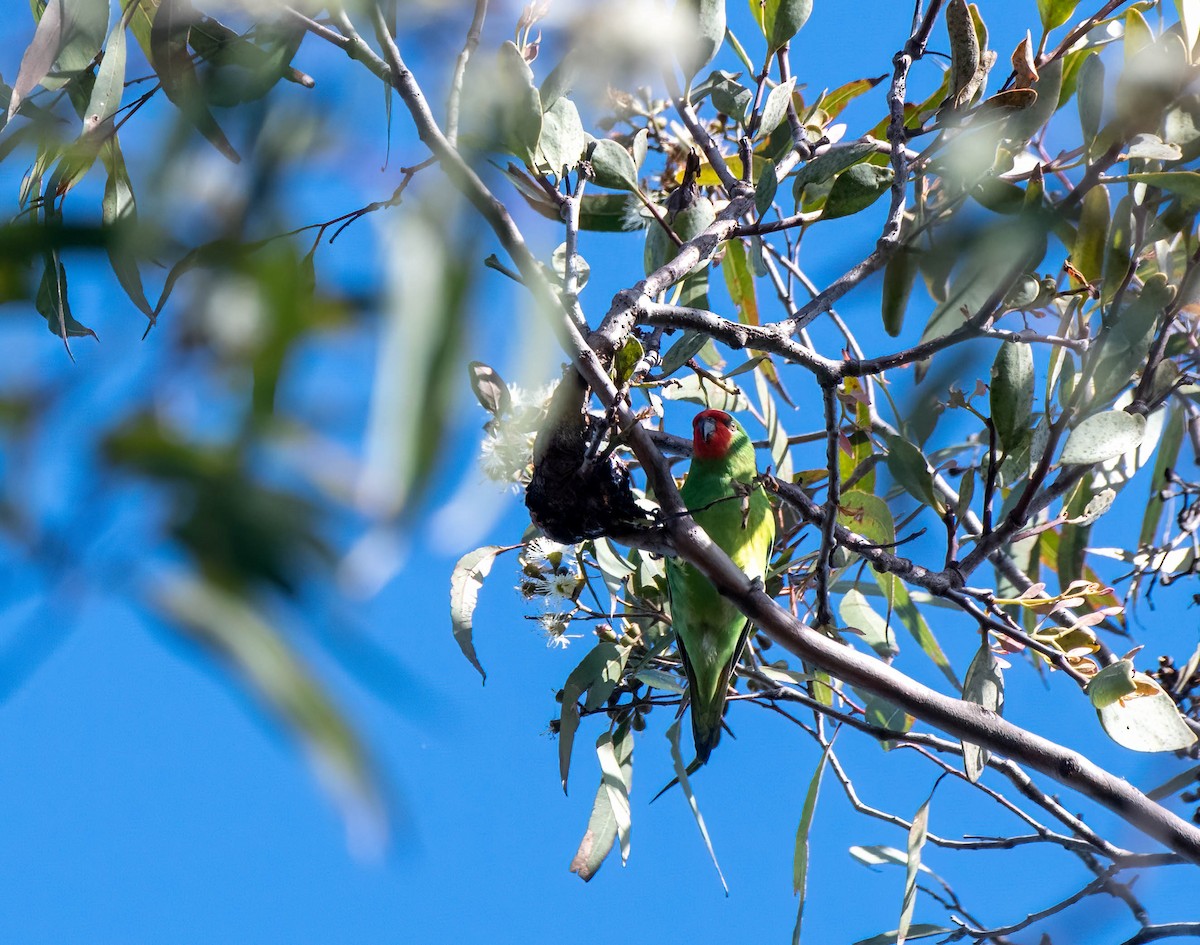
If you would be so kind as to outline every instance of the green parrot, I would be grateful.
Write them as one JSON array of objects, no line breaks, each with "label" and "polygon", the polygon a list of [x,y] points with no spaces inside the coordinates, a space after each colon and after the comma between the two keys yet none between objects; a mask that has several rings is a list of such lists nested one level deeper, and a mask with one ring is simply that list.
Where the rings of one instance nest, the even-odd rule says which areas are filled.
[{"label": "green parrot", "polygon": [[[754,447],[742,426],[726,412],[710,408],[694,417],[694,451],[689,472],[680,493],[695,521],[748,577],[764,580],[775,535],[775,519],[768,499],[761,486],[751,487],[757,473]],[[724,598],[701,572],[682,560],[667,558],[666,567],[673,623],[689,684],[692,722],[697,764],[705,763],[720,737],[729,681],[747,638],[750,623],[729,599]]]}]

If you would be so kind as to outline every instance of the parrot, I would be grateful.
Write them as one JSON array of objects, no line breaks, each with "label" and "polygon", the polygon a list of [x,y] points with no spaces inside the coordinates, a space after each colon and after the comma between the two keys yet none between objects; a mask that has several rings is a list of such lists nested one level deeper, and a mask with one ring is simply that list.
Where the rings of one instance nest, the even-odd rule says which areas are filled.
[{"label": "parrot", "polygon": [[[763,486],[752,483],[757,475],[754,447],[743,427],[728,412],[706,408],[693,418],[694,448],[690,468],[680,493],[694,520],[749,578],[765,581],[775,533],[775,517]],[[678,558],[665,559],[673,627],[687,678],[697,765],[706,763],[721,734],[729,680],[749,634],[749,622],[733,603],[721,595],[700,571]]]}]

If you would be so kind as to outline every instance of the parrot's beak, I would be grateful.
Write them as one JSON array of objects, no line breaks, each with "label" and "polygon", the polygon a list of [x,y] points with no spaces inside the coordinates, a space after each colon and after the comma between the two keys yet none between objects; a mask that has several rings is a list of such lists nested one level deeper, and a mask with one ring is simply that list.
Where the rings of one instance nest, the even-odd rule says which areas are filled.
[{"label": "parrot's beak", "polygon": [[704,417],[699,420],[696,425],[696,433],[706,442],[711,439],[716,430],[717,422],[715,418],[709,417]]}]

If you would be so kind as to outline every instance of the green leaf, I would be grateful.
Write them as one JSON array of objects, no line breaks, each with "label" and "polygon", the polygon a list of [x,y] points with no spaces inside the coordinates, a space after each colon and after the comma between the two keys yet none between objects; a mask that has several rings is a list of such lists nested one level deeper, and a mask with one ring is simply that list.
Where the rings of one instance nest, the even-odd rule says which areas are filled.
[{"label": "green leaf", "polygon": [[1123,659],[1104,668],[1088,683],[1087,691],[1106,733],[1117,743],[1132,750],[1144,752],[1180,751],[1196,743],[1197,736],[1187,725],[1175,703],[1155,680],[1143,673],[1135,672],[1131,660]]},{"label": "green leaf", "polygon": [[1160,444],[1155,453],[1155,464],[1149,484],[1150,495],[1143,518],[1139,538],[1139,546],[1150,546],[1154,544],[1165,503],[1161,496],[1162,489],[1166,486],[1165,477],[1166,470],[1175,466],[1182,442],[1185,429],[1185,420],[1183,410],[1177,405],[1173,405],[1170,409]]},{"label": "green leaf", "polygon": [[934,489],[932,468],[918,446],[904,436],[887,436],[888,452],[886,461],[888,469],[895,480],[914,498],[936,510],[940,509],[941,505]]},{"label": "green leaf", "polygon": [[572,101],[565,97],[559,97],[551,108],[543,114],[538,145],[537,164],[556,179],[560,179],[565,169],[571,170],[578,164],[586,143],[586,136],[576,107]]},{"label": "green leaf", "polygon": [[682,400],[697,403],[707,408],[719,409],[731,413],[740,413],[750,409],[750,403],[740,389],[734,388],[732,392],[728,389],[731,385],[725,384],[719,385],[712,381],[695,374],[690,374],[662,388],[661,393],[664,398],[670,400]]},{"label": "green leaf", "polygon": [[68,338],[89,336],[95,338],[96,334],[93,330],[78,322],[72,314],[69,300],[65,267],[58,261],[56,253],[46,254],[43,274],[35,300],[35,306],[40,315],[46,319],[48,330],[61,339],[70,354]]},{"label": "green leaf", "polygon": [[1146,418],[1139,414],[1131,414],[1121,410],[1111,410],[1090,416],[1073,429],[1069,435],[1060,457],[1060,464],[1089,464],[1101,462],[1124,454],[1134,449],[1141,443],[1146,427]]},{"label": "green leaf", "polygon": [[187,46],[189,32],[198,14],[186,0],[160,0],[150,33],[149,61],[160,81],[164,94],[211,144],[233,163],[240,163],[240,157],[223,132],[206,104],[194,63]]},{"label": "green leaf", "polygon": [[1078,4],[1078,0],[1037,0],[1038,8],[1044,30],[1048,32],[1062,25],[1068,21]]},{"label": "green leaf", "polygon": [[675,775],[688,803],[704,843],[715,868],[723,888],[728,897],[729,890],[718,861],[708,832],[690,784],[686,767],[683,762],[680,746],[680,720],[676,719],[667,730],[666,734],[670,744],[672,761]]},{"label": "green leaf", "polygon": [[778,188],[778,181],[774,161],[768,158],[763,163],[755,189],[755,207],[757,214],[760,218],[766,215],[770,210]]},{"label": "green leaf", "polygon": [[107,0],[48,0],[40,18],[31,43],[25,50],[11,94],[6,119],[11,121],[25,99],[39,83],[48,88],[60,88],[70,81],[79,79],[84,71],[90,67],[104,40],[108,25],[109,5]]},{"label": "green leaf", "polygon": [[754,278],[744,243],[738,239],[728,241],[724,259],[721,266],[726,286],[732,301],[737,310],[739,323],[758,326],[759,316]]},{"label": "green leaf", "polygon": [[1071,255],[1072,262],[1089,284],[1097,284],[1102,277],[1109,225],[1110,209],[1108,189],[1102,186],[1090,188],[1083,200],[1079,224]]},{"label": "green leaf", "polygon": [[949,334],[964,325],[964,308],[967,317],[973,317],[999,292],[1006,287],[1016,269],[1031,270],[1044,255],[1046,242],[1045,231],[1033,220],[1020,219],[992,228],[986,235],[967,250],[961,267],[954,277],[949,293],[933,312],[920,338],[921,343]]},{"label": "green leaf", "polygon": [[873,78],[865,78],[851,81],[822,96],[817,105],[820,110],[824,112],[830,121],[837,117],[849,102],[877,86],[887,76],[886,74]]},{"label": "green leaf", "polygon": [[[1090,148],[1098,133],[1104,104],[1105,77],[1105,66],[1099,54],[1086,55],[1079,69],[1077,84],[1077,105],[1083,139],[1086,146]],[[1097,187],[1092,190],[1106,191],[1104,187]]]},{"label": "green leaf", "polygon": [[1013,453],[1028,436],[1032,423],[1032,409],[1035,393],[1035,371],[1031,346],[1025,343],[1005,342],[1001,346],[992,367],[990,393],[991,415],[1001,447],[1007,452]]},{"label": "green leaf", "polygon": [[488,545],[470,552],[459,559],[452,572],[450,584],[450,605],[453,635],[463,654],[486,683],[486,673],[478,659],[473,642],[473,616],[482,584],[492,567],[497,555],[504,549],[500,546]]},{"label": "green leaf", "polygon": [[[944,935],[957,930],[925,923],[917,923],[909,926],[905,937],[905,941]],[[853,945],[894,945],[898,942],[899,930],[895,930],[881,934],[860,940]]]},{"label": "green leaf", "polygon": [[882,303],[882,319],[885,330],[893,338],[898,337],[902,329],[904,317],[915,281],[920,269],[920,252],[908,246],[900,246],[886,265],[883,280]]},{"label": "green leaf", "polygon": [[896,613],[927,656],[934,662],[956,691],[960,690],[961,686],[950,663],[929,626],[911,598],[904,584],[897,579],[894,583],[894,605]]},{"label": "green leaf", "polygon": [[627,862],[630,849],[630,832],[631,824],[629,794],[631,787],[632,737],[627,727],[623,727],[625,736],[620,747],[624,760],[618,756],[618,747],[611,733],[605,732],[600,735],[596,747],[602,775],[602,785],[606,791],[613,814],[621,847],[622,864]]},{"label": "green leaf", "polygon": [[659,376],[664,377],[669,376],[682,367],[704,347],[708,340],[708,335],[698,330],[687,329],[679,339],[674,342],[662,358]]},{"label": "green leaf", "polygon": [[[903,708],[884,698],[874,695],[869,695],[864,706],[864,720],[870,724],[890,732],[904,733],[910,730],[914,720]],[[891,749],[896,744],[892,741],[882,741],[881,746],[885,751]]]},{"label": "green leaf", "polygon": [[810,855],[809,838],[822,778],[832,747],[831,741],[826,746],[808,787],[802,807],[796,835],[793,863],[793,890],[799,897],[796,921],[793,934],[793,942],[799,945],[802,921],[805,902]]},{"label": "green leaf", "polygon": [[126,59],[126,35],[123,21],[119,19],[109,36],[83,118],[83,132],[86,133],[95,129],[115,114],[120,105],[124,87]]},{"label": "green leaf", "polygon": [[653,688],[663,691],[681,695],[686,692],[686,686],[681,683],[676,676],[668,672],[648,668],[644,668],[635,673],[635,678]]},{"label": "green leaf", "polygon": [[845,626],[859,632],[864,640],[880,656],[886,660],[900,653],[894,634],[886,621],[870,605],[865,595],[855,587],[844,593],[839,606],[839,614]]},{"label": "green leaf", "polygon": [[759,369],[754,375],[764,425],[767,431],[769,448],[776,476],[786,481],[791,481],[793,470],[787,433],[779,419],[779,411],[775,399],[771,393],[765,370]]},{"label": "green leaf", "polygon": [[923,803],[914,817],[908,834],[906,875],[903,899],[896,939],[897,945],[902,945],[906,939],[914,910],[917,890],[917,881],[921,863],[921,853],[927,837],[929,807],[932,797],[932,792],[930,798]]},{"label": "green leaf", "polygon": [[755,139],[762,140],[769,136],[783,121],[786,116],[796,82],[795,77],[791,77],[785,82],[781,83],[771,90],[763,107],[758,127],[755,131]]},{"label": "green leaf", "polygon": [[751,14],[759,25],[767,42],[769,54],[773,54],[786,43],[790,41],[803,26],[811,14],[813,4],[813,0],[749,0]]},{"label": "green leaf", "polygon": [[501,134],[503,143],[507,150],[531,167],[536,163],[538,147],[543,125],[543,115],[539,91],[535,83],[532,71],[521,52],[512,41],[506,41],[500,48],[497,61],[497,114],[495,118]]},{"label": "green leaf", "polygon": [[801,201],[805,187],[818,186],[838,174],[878,152],[879,145],[874,142],[855,141],[843,146],[832,147],[824,153],[807,162],[796,174],[793,181],[793,194],[798,205]]},{"label": "green leaf", "polygon": [[113,136],[101,147],[100,156],[107,170],[107,177],[102,204],[102,223],[109,230],[106,248],[114,274],[134,305],[153,322],[157,319],[155,311],[146,297],[137,262],[130,244],[136,228],[136,203],[129,176],[117,138]]},{"label": "green leaf", "polygon": [[634,191],[638,189],[636,165],[631,154],[624,147],[614,140],[605,138],[596,140],[589,156],[596,184],[612,189]]},{"label": "green leaf", "polygon": [[603,733],[597,743],[597,752],[603,774],[584,836],[569,869],[585,881],[590,881],[610,852],[617,837],[623,835],[623,858],[627,858],[627,845],[629,834],[629,806],[628,795],[631,787],[632,769],[633,737],[628,725],[620,725],[614,734]]},{"label": "green leaf", "polygon": [[712,61],[724,40],[726,25],[725,0],[678,0],[674,13],[680,44],[677,55],[685,81],[689,85],[697,73]]},{"label": "green leaf", "polygon": [[578,701],[587,693],[585,707],[598,708],[609,697],[619,681],[629,650],[614,643],[602,642],[589,651],[568,677],[565,683],[560,719],[558,749],[560,775],[564,793],[566,793],[574,738],[581,718]]},{"label": "green leaf", "polygon": [[1115,181],[1128,181],[1160,188],[1176,195],[1190,204],[1200,202],[1200,172],[1179,170],[1180,171],[1146,172],[1134,173],[1122,176],[1115,176],[1109,179]]},{"label": "green leaf", "polygon": [[[977,704],[999,715],[1003,713],[1004,693],[1004,682],[1001,666],[988,640],[984,640],[968,668],[964,680],[963,699]],[[972,783],[977,781],[986,765],[989,755],[988,749],[963,740],[962,745],[965,774]]]},{"label": "green leaf", "polygon": [[386,828],[372,765],[350,725],[296,653],[250,602],[193,577],[174,577],[157,585],[155,604],[165,615],[232,668],[273,713],[284,721],[308,751],[318,778],[345,807],[348,823],[380,833]]},{"label": "green leaf", "polygon": [[837,177],[825,202],[823,219],[831,219],[852,215],[868,207],[890,189],[894,174],[890,166],[881,167],[861,162],[849,168]]}]

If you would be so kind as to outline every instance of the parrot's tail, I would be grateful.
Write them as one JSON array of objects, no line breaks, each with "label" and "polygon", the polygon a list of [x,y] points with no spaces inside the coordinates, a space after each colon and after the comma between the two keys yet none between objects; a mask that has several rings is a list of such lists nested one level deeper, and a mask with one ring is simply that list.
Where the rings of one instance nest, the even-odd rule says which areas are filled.
[{"label": "parrot's tail", "polygon": [[720,738],[722,730],[725,699],[723,694],[707,705],[700,705],[696,700],[691,703],[691,716],[696,755],[696,761],[700,764],[705,764]]}]

